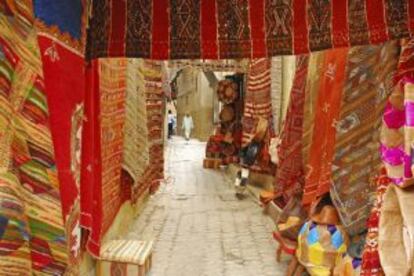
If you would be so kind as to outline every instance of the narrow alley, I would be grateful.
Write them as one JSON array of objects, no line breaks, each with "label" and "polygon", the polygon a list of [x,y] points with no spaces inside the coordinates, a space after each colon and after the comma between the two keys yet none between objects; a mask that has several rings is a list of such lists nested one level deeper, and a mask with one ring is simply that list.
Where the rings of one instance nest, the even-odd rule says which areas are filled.
[{"label": "narrow alley", "polygon": [[262,210],[252,197],[248,196],[240,201],[235,197],[233,188],[224,171],[202,169],[202,162],[206,144],[193,140],[187,143],[180,137],[174,137],[168,142],[166,158],[166,175],[169,183],[165,185],[152,197],[132,226],[127,238],[131,239],[148,240],[153,239],[155,244],[151,276],[197,276],[206,275],[213,276],[226,275],[230,276],[259,275],[284,275],[287,263],[277,264],[275,260],[275,251],[276,245],[270,234],[274,228],[274,224],[269,218],[262,214]]}]

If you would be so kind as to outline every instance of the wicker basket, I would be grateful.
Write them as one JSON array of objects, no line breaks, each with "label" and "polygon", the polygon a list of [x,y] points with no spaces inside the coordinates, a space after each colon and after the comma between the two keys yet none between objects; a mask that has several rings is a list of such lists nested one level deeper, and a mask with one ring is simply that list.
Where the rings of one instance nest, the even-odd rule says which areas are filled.
[{"label": "wicker basket", "polygon": [[413,266],[414,234],[414,217],[413,213],[414,207],[414,187],[410,187],[403,189],[391,184],[385,194],[380,216],[379,227],[378,245],[381,264],[386,275],[412,275],[414,272]]}]

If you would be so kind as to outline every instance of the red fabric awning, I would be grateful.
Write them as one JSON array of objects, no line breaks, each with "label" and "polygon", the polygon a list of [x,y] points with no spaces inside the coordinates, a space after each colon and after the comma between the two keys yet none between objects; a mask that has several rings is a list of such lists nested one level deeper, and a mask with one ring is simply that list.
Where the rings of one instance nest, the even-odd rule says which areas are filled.
[{"label": "red fabric awning", "polygon": [[228,0],[224,1],[212,0],[94,0],[89,26],[87,49],[88,60],[99,57],[137,57],[159,59],[220,59],[255,58],[279,55],[299,54],[326,49],[358,45],[377,44],[390,40],[408,37],[414,32],[414,0],[278,0]]}]

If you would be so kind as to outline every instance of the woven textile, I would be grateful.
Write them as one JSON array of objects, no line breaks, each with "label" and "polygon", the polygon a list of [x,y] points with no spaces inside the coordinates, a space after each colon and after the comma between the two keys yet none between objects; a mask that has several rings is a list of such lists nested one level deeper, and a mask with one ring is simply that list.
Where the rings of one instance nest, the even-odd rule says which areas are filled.
[{"label": "woven textile", "polygon": [[0,13],[16,20],[14,23],[20,28],[20,31],[24,32],[31,29],[34,23],[35,19],[32,0],[22,0],[18,1],[12,0],[14,1],[2,1],[0,4]]},{"label": "woven textile", "polygon": [[381,146],[381,157],[387,169],[388,176],[393,179],[394,183],[402,187],[414,184],[412,167],[413,163],[413,144],[414,140],[413,131],[413,124],[414,114],[413,110],[414,102],[414,81],[413,77],[414,73],[414,43],[411,41],[404,41],[402,47],[402,49],[395,79],[396,85],[394,90],[387,103],[383,117],[383,122]]},{"label": "woven textile", "polygon": [[309,63],[307,77],[306,81],[304,111],[305,116],[303,120],[303,131],[302,146],[303,166],[306,167],[309,157],[310,148],[312,140],[313,135],[315,115],[316,113],[316,105],[318,97],[319,87],[319,81],[322,75],[318,73],[321,72],[325,56],[325,52],[320,52],[316,53],[312,53],[309,57]]},{"label": "woven textile", "polygon": [[376,196],[371,213],[367,222],[367,226],[368,232],[366,236],[366,239],[362,257],[361,276],[377,276],[384,275],[381,267],[378,250],[378,232],[379,220],[383,198],[388,186],[392,183],[391,179],[387,177],[385,168],[383,168],[381,168],[379,177],[375,180],[376,186]]},{"label": "woven textile", "polygon": [[79,223],[80,215],[80,172],[81,136],[83,116],[84,86],[85,81],[84,76],[84,60],[82,54],[53,38],[43,35],[39,35],[38,40],[42,57],[43,65],[43,71],[45,82],[45,90],[48,100],[50,119],[50,125],[53,141],[60,186],[63,213],[68,244],[70,273],[74,275],[79,274],[78,270],[80,262],[80,227]]},{"label": "woven textile", "polygon": [[371,207],[375,190],[372,182],[378,171],[381,161],[378,149],[379,131],[381,124],[381,115],[384,109],[386,99],[393,87],[393,76],[397,68],[398,52],[398,47],[396,43],[388,43],[383,46],[369,46],[352,48],[349,53],[339,118],[336,124],[335,153],[332,165],[332,184],[330,192],[334,204],[337,208],[343,225],[349,234],[353,235],[365,230],[367,220]]},{"label": "woven textile", "polygon": [[247,72],[249,61],[246,59],[239,60],[235,60],[231,59],[232,60],[168,60],[168,67],[174,69],[182,69],[186,67],[191,67],[206,71],[233,72],[239,73],[243,73]]},{"label": "woven textile", "polygon": [[259,118],[263,118],[268,121],[268,126],[267,133],[263,141],[262,150],[258,157],[255,164],[251,168],[252,170],[265,173],[273,173],[274,167],[270,161],[270,156],[268,152],[268,149],[270,145],[270,140],[274,133],[272,121],[271,92],[271,80],[270,71],[271,61],[268,59],[255,59],[251,61],[248,73],[246,94],[244,99],[243,126],[242,147],[246,147],[251,141],[256,132],[256,128]]},{"label": "woven textile", "polygon": [[128,263],[133,263],[143,265],[145,261],[149,254],[151,254],[153,246],[153,241],[123,240],[114,240],[107,243],[102,247],[101,252],[101,260],[115,261],[119,262]]},{"label": "woven textile", "polygon": [[271,60],[271,103],[272,109],[273,125],[275,133],[277,134],[280,132],[280,128],[282,117],[282,57],[273,57]]},{"label": "woven textile", "polygon": [[410,39],[408,40],[402,40],[401,44],[401,53],[398,62],[398,70],[395,77],[395,83],[399,83],[403,78],[409,78],[414,79],[414,39]]},{"label": "woven textile", "polygon": [[243,126],[242,147],[246,147],[250,142],[256,132],[256,128],[259,118],[262,118],[268,121],[268,127],[266,135],[262,143],[262,149],[255,163],[250,169],[259,172],[272,174],[274,169],[273,165],[270,161],[270,157],[268,151],[270,144],[270,139],[274,136],[272,112],[272,104],[270,95],[271,89],[270,66],[272,62],[268,59],[253,59],[250,63],[247,79],[247,85],[246,94],[244,99]]},{"label": "woven textile", "polygon": [[328,51],[325,54],[323,65],[320,72],[322,75],[319,81],[319,92],[316,106],[315,121],[309,155],[309,159],[307,163],[305,184],[304,189],[303,204],[307,205],[312,203],[318,197],[329,191],[330,185],[331,169],[335,143],[335,123],[339,117],[341,98],[345,77],[345,70],[348,54],[348,49],[344,48]]},{"label": "woven textile", "polygon": [[144,83],[144,79],[141,72],[142,60],[134,59],[128,59],[127,70],[126,105],[126,120],[124,126],[125,130],[122,167],[133,180],[133,185],[137,185],[139,180],[143,175],[148,164],[149,155],[148,142],[147,117],[146,106],[146,99]]},{"label": "woven textile", "polygon": [[103,231],[106,231],[112,223],[113,218],[115,217],[125,195],[121,185],[121,171],[124,135],[125,113],[126,73],[127,60],[123,59],[115,59],[113,60],[101,60],[99,65],[100,69],[100,105],[101,109],[100,116],[101,137],[102,183],[102,193]]},{"label": "woven textile", "polygon": [[84,0],[61,0],[59,1],[47,0],[41,1],[33,1],[33,11],[36,18],[35,24],[39,31],[46,33],[51,37],[55,38],[77,50],[83,52],[85,48],[86,36],[86,27],[88,12],[88,1]]},{"label": "woven textile", "polygon": [[201,59],[259,58],[290,54],[301,54],[319,50],[369,44],[378,44],[389,40],[407,37],[414,29],[414,8],[411,0],[386,0],[382,1],[364,0],[335,1],[315,0],[285,0],[281,1],[263,0],[239,0],[217,1],[207,0],[203,1],[193,0],[135,0],[121,1],[97,0],[92,3],[92,16],[89,23],[88,44],[88,58],[125,56],[158,59],[203,58]]},{"label": "woven textile", "polygon": [[126,59],[104,59],[94,61],[89,69],[88,95],[85,99],[85,115],[87,119],[84,124],[82,151],[81,204],[81,224],[90,231],[87,248],[92,255],[99,256],[99,250],[102,237],[111,225],[120,207],[125,200],[130,198],[131,185],[126,185],[121,180],[121,171],[123,152],[125,113],[126,69],[127,63]]},{"label": "woven textile", "polygon": [[61,201],[52,140],[49,125],[49,113],[42,75],[41,58],[37,42],[37,33],[27,25],[21,25],[20,21],[10,20],[0,13],[0,153],[0,275],[61,275],[65,272],[68,261],[66,236],[63,222]]},{"label": "woven textile", "polygon": [[138,187],[138,189],[133,191],[133,199],[137,198],[149,187],[153,192],[164,178],[164,138],[163,134],[164,126],[164,94],[162,90],[162,66],[161,62],[145,60],[142,66],[145,87],[147,115],[148,140],[149,154],[149,165],[146,170],[142,179],[142,183]]},{"label": "woven textile", "polygon": [[300,189],[304,181],[302,158],[302,145],[301,143],[303,134],[304,112],[305,88],[308,71],[309,56],[298,56],[296,62],[296,70],[293,82],[287,114],[280,137],[281,141],[278,154],[279,158],[279,164],[276,173],[276,190],[283,193],[286,203],[296,190]]}]

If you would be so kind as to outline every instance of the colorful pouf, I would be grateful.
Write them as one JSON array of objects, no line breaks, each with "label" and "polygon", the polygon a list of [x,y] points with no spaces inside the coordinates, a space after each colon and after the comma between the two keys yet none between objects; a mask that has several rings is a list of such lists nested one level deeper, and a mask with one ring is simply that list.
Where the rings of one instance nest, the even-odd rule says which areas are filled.
[{"label": "colorful pouf", "polygon": [[335,267],[333,275],[336,276],[359,276],[361,273],[361,266],[362,260],[358,258],[353,258],[350,256],[344,253],[343,257],[336,267]]},{"label": "colorful pouf", "polygon": [[296,253],[298,260],[307,270],[312,275],[322,276],[327,275],[327,276],[331,275],[334,268],[341,260],[344,253],[346,253],[349,242],[347,235],[341,226],[337,225],[320,225],[312,221],[308,221],[303,226],[300,231],[298,239],[298,247]]}]

